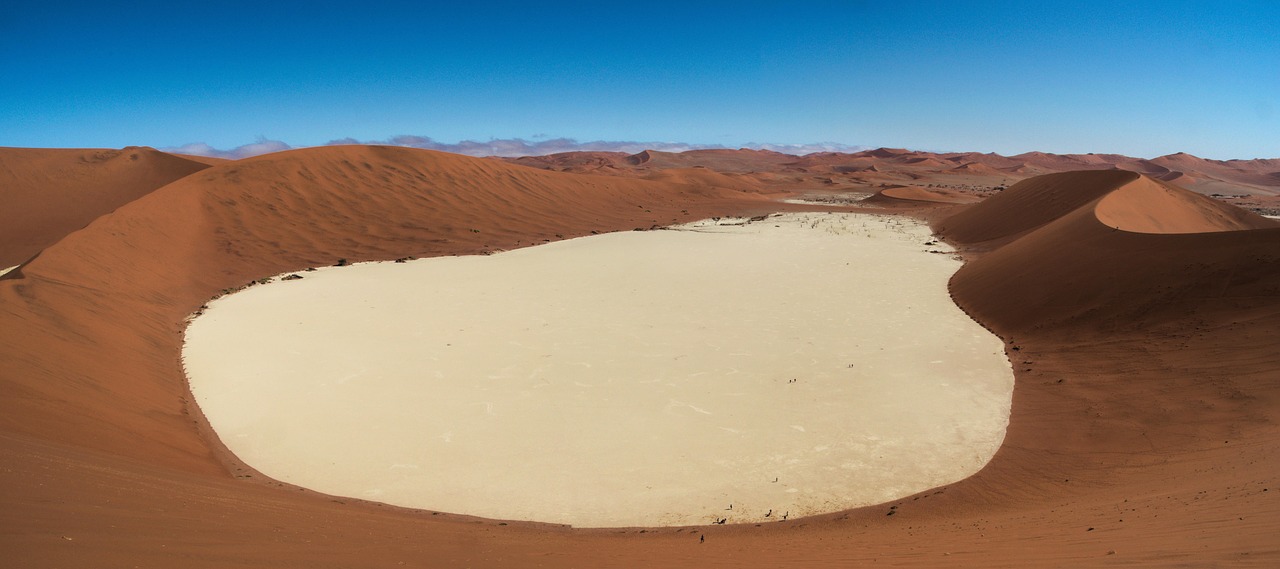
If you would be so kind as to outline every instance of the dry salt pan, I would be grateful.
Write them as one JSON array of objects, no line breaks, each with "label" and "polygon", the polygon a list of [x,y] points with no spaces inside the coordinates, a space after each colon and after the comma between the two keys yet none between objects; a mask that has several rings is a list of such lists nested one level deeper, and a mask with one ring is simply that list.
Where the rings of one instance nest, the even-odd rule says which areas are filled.
[{"label": "dry salt pan", "polygon": [[762,220],[709,220],[665,230],[597,235],[487,256],[422,259],[405,263],[367,263],[303,273],[304,278],[256,286],[216,300],[189,326],[184,356],[192,392],[220,438],[239,458],[268,476],[326,493],[475,516],[602,527],[765,522],[884,502],[968,477],[989,461],[1004,437],[1014,379],[1001,342],[953,306],[945,285],[960,264],[923,224],[903,217],[832,213],[775,215]]}]

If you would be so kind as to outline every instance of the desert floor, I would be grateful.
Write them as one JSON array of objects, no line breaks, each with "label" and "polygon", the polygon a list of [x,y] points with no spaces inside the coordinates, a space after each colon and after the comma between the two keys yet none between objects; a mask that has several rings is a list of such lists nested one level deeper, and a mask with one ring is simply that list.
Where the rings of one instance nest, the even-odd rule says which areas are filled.
[{"label": "desert floor", "polygon": [[968,477],[991,459],[1004,435],[1014,378],[1001,342],[953,305],[945,285],[960,264],[917,220],[894,216],[826,212],[698,222],[662,231],[609,233],[490,255],[327,267],[219,298],[188,328],[184,359],[197,403],[230,451],[263,474],[325,493],[494,519],[551,522],[583,527],[647,527],[778,521],[886,502]]},{"label": "desert floor", "polygon": [[[889,149],[802,157],[752,151],[553,156],[513,163],[394,147],[334,145],[211,164],[138,147],[119,150],[0,149],[0,266],[19,266],[0,278],[0,544],[5,564],[18,567],[606,567],[883,567],[1276,567],[1280,561],[1280,349],[1280,225],[1256,213],[1276,214],[1274,161],[1209,161],[1182,154],[1143,160],[1107,155],[939,155]],[[779,522],[619,529],[584,529],[403,508],[316,492],[263,475],[228,451],[193,401],[180,360],[187,323],[209,303],[268,277],[336,264],[496,253],[595,234],[660,228],[698,220],[814,210],[855,211],[867,206],[921,218],[966,260],[946,286],[956,306],[1001,339],[1015,379],[1006,436],[990,462],[968,478],[877,505]],[[876,193],[855,206],[788,205],[781,200],[824,193]]]}]

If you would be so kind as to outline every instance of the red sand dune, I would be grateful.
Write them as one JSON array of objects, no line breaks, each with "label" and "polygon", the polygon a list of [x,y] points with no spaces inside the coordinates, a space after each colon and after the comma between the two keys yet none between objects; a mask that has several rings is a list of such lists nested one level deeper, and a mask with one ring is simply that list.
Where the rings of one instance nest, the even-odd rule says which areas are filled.
[{"label": "red sand dune", "polygon": [[1169,155],[1149,160],[1113,154],[1076,154],[1062,155],[1034,152],[1008,157],[992,153],[935,153],[882,148],[854,153],[821,152],[800,156],[744,149],[701,150],[679,153],[648,151],[629,156],[619,153],[586,152],[506,159],[511,162],[542,169],[628,176],[646,176],[655,171],[702,167],[726,173],[750,174],[781,187],[790,187],[802,182],[805,174],[830,176],[834,184],[866,191],[881,183],[957,185],[956,175],[965,176],[962,188],[971,191],[989,191],[1030,176],[1063,171],[1118,169],[1134,172],[1177,183],[1201,194],[1280,196],[1280,159],[1234,160],[1227,161],[1207,160],[1184,154]]},{"label": "red sand dune", "polygon": [[905,161],[906,164],[919,167],[941,169],[950,167],[949,165],[935,158],[929,157],[917,157]]},{"label": "red sand dune", "polygon": [[647,150],[627,158],[631,163],[649,168],[681,168],[704,167],[725,173],[743,173],[757,171],[763,167],[774,168],[795,160],[794,156],[766,150],[734,149],[708,149],[676,153]]},{"label": "red sand dune", "polygon": [[1169,171],[1168,173],[1152,176],[1153,177],[1162,181],[1169,182],[1184,186],[1193,184],[1197,182],[1197,180],[1179,171]]},{"label": "red sand dune", "polygon": [[330,567],[388,566],[469,567],[790,566],[794,567],[1275,566],[1280,563],[1280,394],[1280,227],[1124,171],[1079,172],[1033,178],[938,222],[937,228],[972,257],[950,286],[957,303],[1006,340],[1017,378],[1008,437],[991,464],[969,479],[888,504],[826,516],[753,526],[612,530],[579,530],[400,509],[322,495],[266,480],[226,455],[190,403],[179,360],[184,319],[211,296],[264,276],[337,261],[484,252],[599,231],[637,228],[714,215],[763,213],[778,207],[750,192],[626,178],[559,173],[425,151],[380,147],[332,147],[285,152],[214,166],[149,193],[59,240],[17,273],[0,280],[0,549],[11,566]]},{"label": "red sand dune", "polygon": [[998,176],[1003,174],[994,168],[978,162],[969,162],[956,167],[949,170],[949,172],[955,173],[972,174],[977,175]]},{"label": "red sand dune", "polygon": [[150,149],[137,147],[120,150],[68,150],[0,148],[0,269],[21,263],[71,232],[83,227],[95,218],[170,182],[206,167],[203,163]]},{"label": "red sand dune", "polygon": [[510,162],[537,168],[556,170],[564,170],[580,172],[589,172],[604,169],[616,169],[627,165],[628,154],[621,152],[582,151],[551,154],[542,156],[530,156],[506,159]]},{"label": "red sand dune", "polygon": [[859,153],[868,156],[880,158],[896,158],[901,156],[914,154],[912,151],[904,149],[892,148],[881,148],[870,150]]},{"label": "red sand dune", "polygon": [[897,202],[922,202],[948,204],[971,203],[978,200],[974,196],[943,189],[930,189],[917,186],[892,186],[877,192],[866,199],[864,203],[885,205]]},{"label": "red sand dune", "polygon": [[734,174],[726,174],[700,167],[685,169],[667,169],[648,175],[645,179],[686,188],[689,192],[699,192],[709,188],[722,189],[728,189],[743,192],[761,192],[761,184],[757,179]]},{"label": "red sand dune", "polygon": [[170,152],[169,154],[188,160],[199,163],[211,166],[224,164],[232,161],[232,159],[207,156],[183,154]]},{"label": "red sand dune", "polygon": [[1164,182],[1144,176],[1105,196],[1098,204],[1095,213],[1098,220],[1120,230],[1143,233],[1205,233],[1270,228],[1280,225],[1259,215],[1227,205]]},{"label": "red sand dune", "polygon": [[977,163],[997,169],[1006,168],[1017,165],[1017,161],[1007,157],[992,153],[985,153],[967,152],[965,153],[949,153],[937,155],[940,158],[954,165],[962,165],[970,163]]}]

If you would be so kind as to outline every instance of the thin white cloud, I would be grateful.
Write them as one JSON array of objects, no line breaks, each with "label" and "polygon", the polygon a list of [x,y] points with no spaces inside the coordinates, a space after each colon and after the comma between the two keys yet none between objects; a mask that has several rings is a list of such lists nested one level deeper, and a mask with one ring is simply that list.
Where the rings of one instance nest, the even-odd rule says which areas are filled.
[{"label": "thin white cloud", "polygon": [[[353,138],[335,139],[324,145],[365,144],[399,146],[434,150],[466,155],[507,157],[536,156],[568,152],[589,151],[618,152],[633,154],[646,150],[673,152],[707,149],[743,148],[772,151],[795,155],[801,155],[819,152],[855,152],[869,148],[838,143],[787,144],[751,143],[737,147],[708,144],[697,144],[676,142],[608,141],[601,140],[581,142],[570,138],[547,138],[543,135],[533,136],[534,140],[520,138],[492,139],[485,141],[464,140],[456,143],[443,143],[426,136],[400,135],[384,140],[361,141]],[[170,152],[215,157],[237,159],[295,148],[282,141],[261,138],[256,142],[225,150],[216,149],[205,143],[192,143],[181,146],[161,149]]]},{"label": "thin white cloud", "polygon": [[226,150],[219,150],[203,142],[189,143],[178,147],[162,148],[162,151],[173,153],[231,159],[239,159],[292,149],[292,146],[282,141],[265,139],[260,137],[256,142],[239,146]]}]

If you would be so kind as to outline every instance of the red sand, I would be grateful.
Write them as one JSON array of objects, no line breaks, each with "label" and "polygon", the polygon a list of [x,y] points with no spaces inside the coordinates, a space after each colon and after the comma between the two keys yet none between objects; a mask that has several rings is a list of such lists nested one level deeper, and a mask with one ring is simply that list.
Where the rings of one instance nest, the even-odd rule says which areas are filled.
[{"label": "red sand", "polygon": [[71,232],[83,227],[96,218],[179,178],[205,168],[207,164],[145,148],[132,147],[121,150],[65,150],[0,148],[0,196],[3,200],[0,210],[0,268],[18,265]]},{"label": "red sand", "polygon": [[[338,261],[484,252],[600,231],[649,227],[704,217],[792,209],[741,189],[551,172],[425,151],[379,147],[329,147],[288,152],[216,165],[152,191],[139,184],[138,198],[61,239],[0,283],[0,549],[12,566],[350,567],[355,566],[585,567],[828,566],[1242,566],[1280,565],[1280,349],[1280,227],[1123,171],[1079,172],[1031,179],[964,210],[920,209],[956,245],[976,244],[951,286],[957,304],[1008,341],[1017,379],[1006,442],[989,465],[970,479],[888,504],[826,516],[753,526],[597,531],[472,519],[336,499],[262,479],[227,455],[190,404],[178,358],[185,318],[211,296],[259,277]],[[57,150],[37,158],[57,161]]]},{"label": "red sand", "polygon": [[959,193],[955,191],[939,189],[935,190],[914,186],[892,186],[882,190],[867,199],[866,203],[886,205],[917,205],[903,202],[926,202],[948,204],[971,203],[978,200],[974,196]]},{"label": "red sand", "polygon": [[784,190],[804,186],[871,193],[892,185],[901,185],[976,192],[982,195],[1034,175],[1066,171],[1093,170],[1126,170],[1170,182],[1205,195],[1232,196],[1280,196],[1280,159],[1230,160],[1207,160],[1184,154],[1174,154],[1149,160],[1111,154],[1060,155],[1035,152],[1009,157],[988,153],[936,153],[883,148],[849,154],[826,152],[797,157],[774,152],[750,150],[702,150],[676,154],[649,150],[634,155],[600,152],[572,152],[545,156],[505,159],[518,164],[557,171],[584,172],[624,176],[644,176],[663,170],[700,168],[757,180],[768,187]]}]

